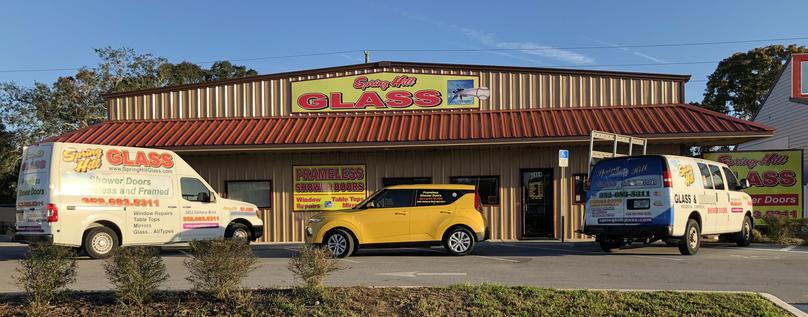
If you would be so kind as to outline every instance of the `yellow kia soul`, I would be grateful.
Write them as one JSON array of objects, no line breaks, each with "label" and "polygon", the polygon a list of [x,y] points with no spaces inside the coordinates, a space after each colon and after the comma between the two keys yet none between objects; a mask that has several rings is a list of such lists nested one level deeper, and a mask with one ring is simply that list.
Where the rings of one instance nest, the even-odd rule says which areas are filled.
[{"label": "yellow kia soul", "polygon": [[488,232],[481,213],[480,201],[473,185],[450,185],[430,184],[428,185],[396,185],[379,190],[352,209],[322,212],[311,217],[306,228],[306,242],[327,247],[337,257],[345,257],[354,253],[361,247],[429,246],[442,244],[448,252],[454,255],[466,255],[472,251],[476,243],[488,239]]}]

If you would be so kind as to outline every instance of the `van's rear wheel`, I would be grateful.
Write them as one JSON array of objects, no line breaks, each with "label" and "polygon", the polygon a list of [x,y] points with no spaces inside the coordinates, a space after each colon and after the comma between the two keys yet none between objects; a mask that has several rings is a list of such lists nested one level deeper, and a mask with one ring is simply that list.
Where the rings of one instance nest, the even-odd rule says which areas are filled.
[{"label": "van's rear wheel", "polygon": [[742,226],[742,230],[738,234],[736,242],[737,246],[743,246],[743,247],[751,245],[752,235],[752,231],[753,227],[751,218],[749,216],[745,216]]},{"label": "van's rear wheel", "polygon": [[92,259],[104,259],[110,257],[119,245],[119,238],[115,232],[110,228],[101,226],[102,227],[95,227],[89,230],[85,236],[83,243],[84,250]]},{"label": "van's rear wheel", "polygon": [[685,235],[682,239],[679,244],[679,250],[682,255],[695,255],[698,251],[700,247],[701,237],[700,227],[697,221],[693,219],[689,219],[686,226],[685,231]]},{"label": "van's rear wheel", "polygon": [[602,251],[607,252],[612,252],[616,249],[619,249],[622,243],[623,238],[615,237],[601,236],[603,237],[598,237],[598,241]]}]

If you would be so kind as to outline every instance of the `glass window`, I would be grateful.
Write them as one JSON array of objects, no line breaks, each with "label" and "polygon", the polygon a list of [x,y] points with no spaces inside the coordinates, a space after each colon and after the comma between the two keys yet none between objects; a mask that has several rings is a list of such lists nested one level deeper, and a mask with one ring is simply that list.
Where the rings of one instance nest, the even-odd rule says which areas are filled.
[{"label": "glass window", "polygon": [[808,94],[808,61],[803,61],[800,63],[801,67],[801,94]]},{"label": "glass window", "polygon": [[658,188],[663,186],[663,160],[659,157],[626,157],[620,158],[603,160],[597,163],[593,169],[591,175],[591,185],[590,190],[594,195],[603,190],[634,189],[653,188]]},{"label": "glass window", "polygon": [[710,170],[708,166],[706,164],[702,163],[698,163],[698,165],[703,185],[705,189],[713,189],[713,184]]},{"label": "glass window", "polygon": [[573,200],[572,200],[574,204],[581,204],[585,203],[586,195],[586,180],[587,174],[573,174],[573,184],[572,182],[573,189]]},{"label": "glass window", "polygon": [[369,208],[388,208],[409,207],[413,206],[413,200],[414,190],[385,190],[374,197],[365,205]]},{"label": "glass window", "polygon": [[461,177],[451,177],[450,183],[457,184],[461,184],[474,185],[480,197],[481,203],[484,205],[499,205],[499,176],[469,177],[463,176]]},{"label": "glass window", "polygon": [[738,191],[740,190],[740,183],[735,175],[730,169],[726,167],[722,167],[724,174],[726,177],[727,183],[727,187],[729,190]]},{"label": "glass window", "polygon": [[722,178],[721,172],[719,167],[713,165],[709,165],[712,177],[712,181],[716,190],[723,190],[725,189],[723,177]]},{"label": "glass window", "polygon": [[231,199],[253,203],[260,208],[271,208],[271,181],[226,181],[226,187],[227,197]]},{"label": "glass window", "polygon": [[397,185],[420,184],[431,184],[432,182],[430,177],[386,177],[382,179],[382,186],[385,187]]},{"label": "glass window", "polygon": [[187,201],[204,202],[210,202],[211,193],[210,192],[203,182],[195,178],[182,177],[181,180],[181,186],[182,198]]},{"label": "glass window", "polygon": [[469,192],[465,191],[453,190],[418,190],[416,196],[416,206],[425,206],[446,205],[454,203],[458,199]]}]

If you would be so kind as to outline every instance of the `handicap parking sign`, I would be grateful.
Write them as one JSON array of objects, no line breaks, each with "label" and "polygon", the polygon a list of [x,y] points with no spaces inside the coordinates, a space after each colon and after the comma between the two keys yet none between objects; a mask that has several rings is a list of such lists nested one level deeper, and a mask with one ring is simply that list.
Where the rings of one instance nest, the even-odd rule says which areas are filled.
[{"label": "handicap parking sign", "polygon": [[563,150],[559,150],[559,167],[568,167],[569,157],[569,150],[561,149]]}]

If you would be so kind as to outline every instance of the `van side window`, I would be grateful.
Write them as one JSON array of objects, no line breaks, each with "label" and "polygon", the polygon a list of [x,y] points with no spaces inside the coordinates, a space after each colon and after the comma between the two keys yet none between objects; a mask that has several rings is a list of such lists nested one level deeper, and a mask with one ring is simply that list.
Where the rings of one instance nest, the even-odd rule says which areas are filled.
[{"label": "van side window", "polygon": [[729,190],[736,191],[740,191],[740,184],[735,175],[730,169],[726,167],[722,167],[724,173],[726,177],[727,183],[727,187]]},{"label": "van side window", "polygon": [[708,189],[712,190],[713,188],[713,184],[710,170],[708,166],[706,164],[702,163],[698,163],[698,165],[702,180],[702,182],[704,185],[704,189]]},{"label": "van side window", "polygon": [[723,177],[722,177],[720,168],[716,166],[712,165],[709,165],[712,176],[712,181],[716,190],[723,190],[725,189]]},{"label": "van side window", "polygon": [[194,178],[183,177],[181,180],[181,187],[182,197],[184,200],[198,202],[210,202],[211,193],[207,188],[200,180]]},{"label": "van side window", "polygon": [[413,190],[389,189],[377,195],[367,203],[373,206],[368,205],[369,208],[386,208],[409,207],[413,207],[413,195],[415,191]]}]

